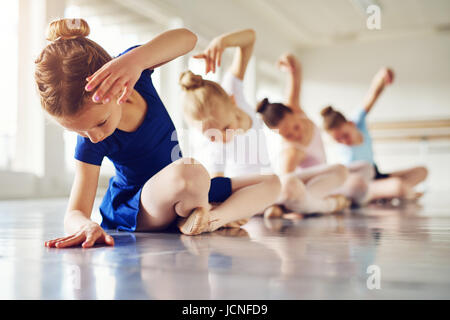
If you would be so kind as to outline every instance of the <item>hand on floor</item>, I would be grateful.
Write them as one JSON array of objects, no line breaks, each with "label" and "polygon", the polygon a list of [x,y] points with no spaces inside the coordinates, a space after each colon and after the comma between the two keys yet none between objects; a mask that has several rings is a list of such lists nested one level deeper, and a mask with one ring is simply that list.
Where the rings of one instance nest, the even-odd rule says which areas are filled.
[{"label": "hand on floor", "polygon": [[45,246],[51,248],[65,248],[72,247],[80,245],[84,248],[88,248],[94,246],[95,243],[103,243],[113,247],[114,241],[113,237],[109,235],[96,223],[92,222],[84,226],[76,233],[65,237],[59,238],[45,242]]}]

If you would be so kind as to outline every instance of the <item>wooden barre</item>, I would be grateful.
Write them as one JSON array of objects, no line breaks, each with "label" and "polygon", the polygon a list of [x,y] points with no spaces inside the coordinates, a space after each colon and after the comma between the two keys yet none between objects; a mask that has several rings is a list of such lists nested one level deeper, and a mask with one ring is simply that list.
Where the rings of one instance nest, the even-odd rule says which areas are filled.
[{"label": "wooden barre", "polygon": [[405,121],[379,122],[371,123],[369,125],[369,130],[382,130],[405,129],[415,129],[438,128],[450,128],[450,119],[444,119],[442,120],[427,120]]},{"label": "wooden barre", "polygon": [[373,140],[378,141],[427,141],[446,140],[450,140],[450,134],[443,134],[439,135],[429,135],[425,136],[421,135],[412,136],[414,135],[402,136],[375,136],[374,135]]}]

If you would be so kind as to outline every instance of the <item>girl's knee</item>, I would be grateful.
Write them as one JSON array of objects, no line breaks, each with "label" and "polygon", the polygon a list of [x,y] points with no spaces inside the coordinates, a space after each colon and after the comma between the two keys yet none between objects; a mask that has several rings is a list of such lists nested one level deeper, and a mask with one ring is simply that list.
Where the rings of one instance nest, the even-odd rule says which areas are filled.
[{"label": "girl's knee", "polygon": [[335,164],[334,171],[335,173],[339,179],[339,180],[344,181],[348,178],[349,172],[348,168],[343,165],[339,164],[337,164],[336,166]]},{"label": "girl's knee", "polygon": [[368,184],[365,178],[359,174],[351,174],[348,179],[348,190],[352,195],[356,195],[366,193],[368,189]]},{"label": "girl's knee", "polygon": [[205,167],[194,159],[190,158],[185,158],[177,160],[174,164],[173,171],[171,177],[172,184],[174,189],[178,193],[193,192],[200,191],[209,190],[210,182],[210,177],[208,172]]},{"label": "girl's knee", "polygon": [[418,176],[419,174],[420,180],[420,181],[424,181],[427,178],[428,174],[428,169],[426,167],[420,166],[422,167],[417,167],[416,169]]},{"label": "girl's knee", "polygon": [[281,201],[293,200],[297,200],[302,199],[306,192],[306,188],[304,184],[297,177],[293,176],[285,176],[281,178],[281,190],[280,195]]},{"label": "girl's knee", "polygon": [[274,193],[279,194],[281,190],[281,183],[280,178],[276,175],[270,175],[267,179],[267,181],[270,186],[273,190]]},{"label": "girl's knee", "polygon": [[395,197],[403,197],[405,192],[405,187],[404,183],[401,178],[396,177],[392,177],[390,182],[391,184],[393,195]]}]

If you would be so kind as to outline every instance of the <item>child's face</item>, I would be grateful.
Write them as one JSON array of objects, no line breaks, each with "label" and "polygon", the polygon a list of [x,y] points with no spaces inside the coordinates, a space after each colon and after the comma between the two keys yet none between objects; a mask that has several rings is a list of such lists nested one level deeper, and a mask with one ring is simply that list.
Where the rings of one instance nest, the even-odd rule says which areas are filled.
[{"label": "child's face", "polygon": [[122,106],[117,104],[114,98],[112,101],[106,104],[100,104],[89,102],[74,116],[70,117],[59,117],[55,119],[67,130],[75,132],[81,136],[89,138],[92,143],[100,142],[112,134],[118,126],[122,116]]},{"label": "child's face", "polygon": [[278,130],[279,134],[283,136],[286,140],[298,142],[302,139],[303,135],[302,128],[303,130],[302,119],[299,115],[295,114],[286,114],[280,122],[276,128],[272,128]]},{"label": "child's face", "polygon": [[350,146],[357,144],[357,140],[358,130],[356,126],[351,122],[346,122],[337,128],[330,130],[329,131],[329,132],[336,142]]}]

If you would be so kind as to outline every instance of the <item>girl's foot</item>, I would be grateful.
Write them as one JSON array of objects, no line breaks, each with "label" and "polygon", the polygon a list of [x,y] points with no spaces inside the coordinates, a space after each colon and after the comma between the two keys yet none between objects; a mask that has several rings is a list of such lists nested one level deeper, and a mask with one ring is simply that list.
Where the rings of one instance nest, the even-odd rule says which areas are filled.
[{"label": "girl's foot", "polygon": [[235,221],[231,222],[227,224],[220,228],[239,228],[243,225],[247,223],[250,219],[249,218],[247,219],[242,219]]},{"label": "girl's foot", "polygon": [[284,219],[291,220],[299,220],[304,219],[304,215],[300,213],[296,212],[288,212],[290,213],[285,213],[283,216]]},{"label": "girl's foot", "polygon": [[336,212],[342,211],[350,207],[351,203],[352,202],[345,197],[346,196],[340,195],[334,195],[327,197],[330,199],[334,199],[336,202],[336,206],[334,210],[333,209],[333,213]]},{"label": "girl's foot", "polygon": [[268,207],[264,212],[264,218],[270,219],[281,218],[283,215],[283,211],[280,206],[276,205],[275,205]]},{"label": "girl's foot", "polygon": [[183,234],[190,235],[197,235],[206,232],[210,232],[210,218],[210,214],[209,210],[200,207],[193,210],[190,215],[186,218],[180,218],[177,224],[179,229]]},{"label": "girl's foot", "polygon": [[423,192],[414,192],[416,191],[413,192],[405,197],[406,200],[412,201],[416,201],[420,199],[424,194]]}]

